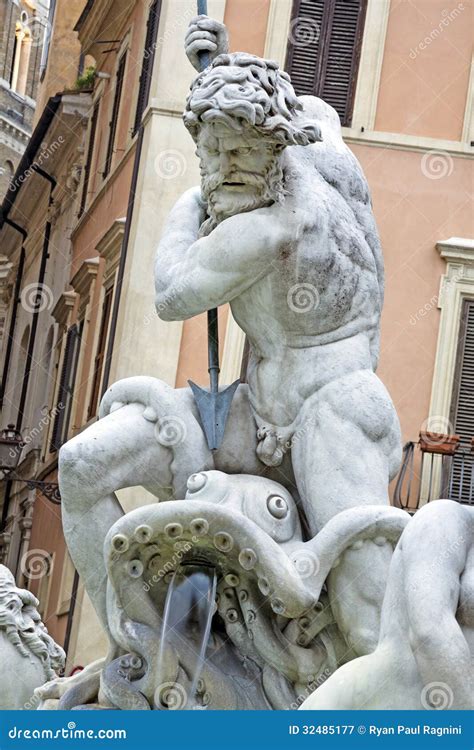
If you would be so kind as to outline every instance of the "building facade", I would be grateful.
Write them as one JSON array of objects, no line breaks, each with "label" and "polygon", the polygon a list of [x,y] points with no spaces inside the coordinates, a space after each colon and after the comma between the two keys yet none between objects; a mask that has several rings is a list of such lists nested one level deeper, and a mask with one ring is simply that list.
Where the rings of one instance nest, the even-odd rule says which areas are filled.
[{"label": "building facade", "polygon": [[[87,1],[70,21],[56,9],[40,101],[45,103],[35,128],[44,127],[50,106],[56,108],[39,145],[65,140],[47,162],[54,187],[36,171],[17,190],[7,218],[28,232],[26,239],[9,223],[0,229],[4,259],[5,330],[10,330],[22,247],[25,270],[19,292],[38,282],[46,234],[50,239],[49,264],[42,282],[51,291],[49,304],[39,313],[27,387],[24,378],[35,311],[21,307],[13,334],[4,335],[3,357],[5,400],[2,425],[20,420],[23,434],[36,433],[22,454],[21,475],[56,482],[57,451],[67,438],[84,429],[96,416],[101,394],[110,382],[133,375],[153,375],[178,388],[189,380],[207,385],[207,326],[205,314],[183,322],[164,323],[155,315],[152,270],[157,241],[170,207],[185,189],[200,182],[194,143],[181,122],[184,100],[195,72],[183,54],[183,38],[196,6],[192,0]],[[400,418],[404,442],[412,445],[406,478],[411,470],[422,501],[446,484],[446,460],[450,460],[447,493],[472,503],[472,480],[474,309],[474,233],[472,207],[473,100],[472,3],[426,0],[209,0],[208,14],[227,23],[232,51],[241,50],[275,59],[290,72],[298,94],[317,93],[338,109],[345,139],[361,163],[370,186],[385,259],[386,292],[378,373],[390,392]],[[3,499],[3,560],[41,596],[44,620],[56,639],[68,646],[68,669],[102,655],[105,645],[95,616],[65,550],[58,506],[18,482],[11,487],[7,510]],[[240,375],[246,340],[227,309],[219,309],[221,383],[231,383]],[[60,79],[61,95],[54,97],[55,38],[63,49],[70,34],[72,80]],[[140,487],[118,492],[125,510],[157,500]],[[455,459],[441,452],[446,436],[459,435],[461,451]],[[397,503],[417,507],[403,485],[393,495]],[[36,578],[30,564],[34,553],[45,559]],[[430,433],[427,450],[420,452],[419,433]],[[37,433],[43,409],[48,413],[47,425]],[[4,365],[8,340],[12,348],[7,369]],[[78,72],[85,81],[73,88]],[[48,365],[41,358],[41,351],[48,352]]]},{"label": "building facade", "polygon": [[0,39],[0,194],[3,196],[14,173],[31,134],[35,113],[37,93],[41,77],[49,25],[49,0],[16,2],[12,0],[3,0],[0,4],[0,27],[2,31]]}]

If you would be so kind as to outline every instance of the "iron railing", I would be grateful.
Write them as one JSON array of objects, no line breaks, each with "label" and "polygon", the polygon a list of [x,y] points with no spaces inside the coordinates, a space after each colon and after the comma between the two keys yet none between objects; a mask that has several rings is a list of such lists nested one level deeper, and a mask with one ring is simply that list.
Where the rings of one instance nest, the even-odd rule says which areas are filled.
[{"label": "iron railing", "polygon": [[402,464],[396,482],[393,495],[393,504],[412,513],[427,502],[438,499],[449,499],[465,504],[474,505],[474,455],[473,444],[469,445],[461,444],[458,436],[445,436],[432,433],[421,433],[419,442],[410,441],[404,445]]}]

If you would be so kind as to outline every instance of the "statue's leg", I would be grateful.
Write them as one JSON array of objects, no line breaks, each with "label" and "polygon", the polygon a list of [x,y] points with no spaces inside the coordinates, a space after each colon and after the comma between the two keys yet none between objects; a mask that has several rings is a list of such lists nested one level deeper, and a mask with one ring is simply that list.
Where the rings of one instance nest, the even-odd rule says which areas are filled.
[{"label": "statue's leg", "polygon": [[[113,411],[65,444],[60,451],[59,471],[64,532],[71,557],[104,627],[107,632],[106,603],[106,574],[103,557],[103,543],[108,530],[123,512],[114,492],[125,487],[143,486],[158,495],[162,490],[165,497],[173,496],[178,480],[181,490],[182,476],[201,470],[213,468],[212,457],[204,442],[194,443],[193,463],[189,465],[188,449],[172,434],[160,432],[157,422],[144,418],[144,404],[130,403]],[[177,403],[175,413],[184,425],[183,435],[192,429],[186,430],[186,422],[195,419],[183,411],[182,405]]]},{"label": "statue's leg", "polygon": [[472,525],[466,521],[467,509],[454,502],[439,500],[419,510],[404,532],[401,554],[403,559],[402,586],[408,620],[406,633],[417,663],[423,687],[422,702],[433,708],[473,709],[472,658],[469,647],[458,620],[460,614],[458,608],[462,601],[460,581],[470,562],[467,553],[472,537]]},{"label": "statue's leg", "polygon": [[[359,370],[327,385],[306,404],[299,432],[301,437],[292,444],[292,456],[294,472],[312,534],[316,534],[332,516],[348,508],[361,505],[389,505],[388,484],[398,467],[400,456],[400,431],[394,408],[385,388],[373,372]],[[328,580],[330,602],[339,627],[356,656],[371,652],[377,644],[379,631],[380,613],[392,551],[392,547],[382,539],[357,544],[357,549],[348,549],[337,566],[331,573]]]}]

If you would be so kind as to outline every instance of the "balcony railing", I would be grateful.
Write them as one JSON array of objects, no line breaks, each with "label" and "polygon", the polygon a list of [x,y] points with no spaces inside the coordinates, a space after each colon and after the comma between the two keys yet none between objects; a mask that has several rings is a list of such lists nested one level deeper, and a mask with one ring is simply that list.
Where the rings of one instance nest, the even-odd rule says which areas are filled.
[{"label": "balcony railing", "polygon": [[459,436],[422,432],[418,442],[409,442],[404,445],[402,464],[396,482],[393,497],[394,505],[413,513],[425,503],[441,498],[454,500],[466,504],[474,505],[474,438],[470,444],[462,443]]}]

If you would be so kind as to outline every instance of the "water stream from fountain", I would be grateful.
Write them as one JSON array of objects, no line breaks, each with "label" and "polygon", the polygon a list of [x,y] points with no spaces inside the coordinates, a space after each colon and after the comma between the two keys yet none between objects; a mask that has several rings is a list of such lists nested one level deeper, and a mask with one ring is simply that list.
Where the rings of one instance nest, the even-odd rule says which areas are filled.
[{"label": "water stream from fountain", "polygon": [[173,575],[168,588],[164,609],[158,667],[158,674],[162,675],[166,652],[168,648],[186,649],[190,655],[190,659],[185,662],[192,683],[186,700],[179,700],[179,708],[197,708],[196,695],[198,684],[204,663],[211,630],[211,624],[215,609],[215,600],[217,581],[216,570],[211,567],[187,564],[178,567]]}]

